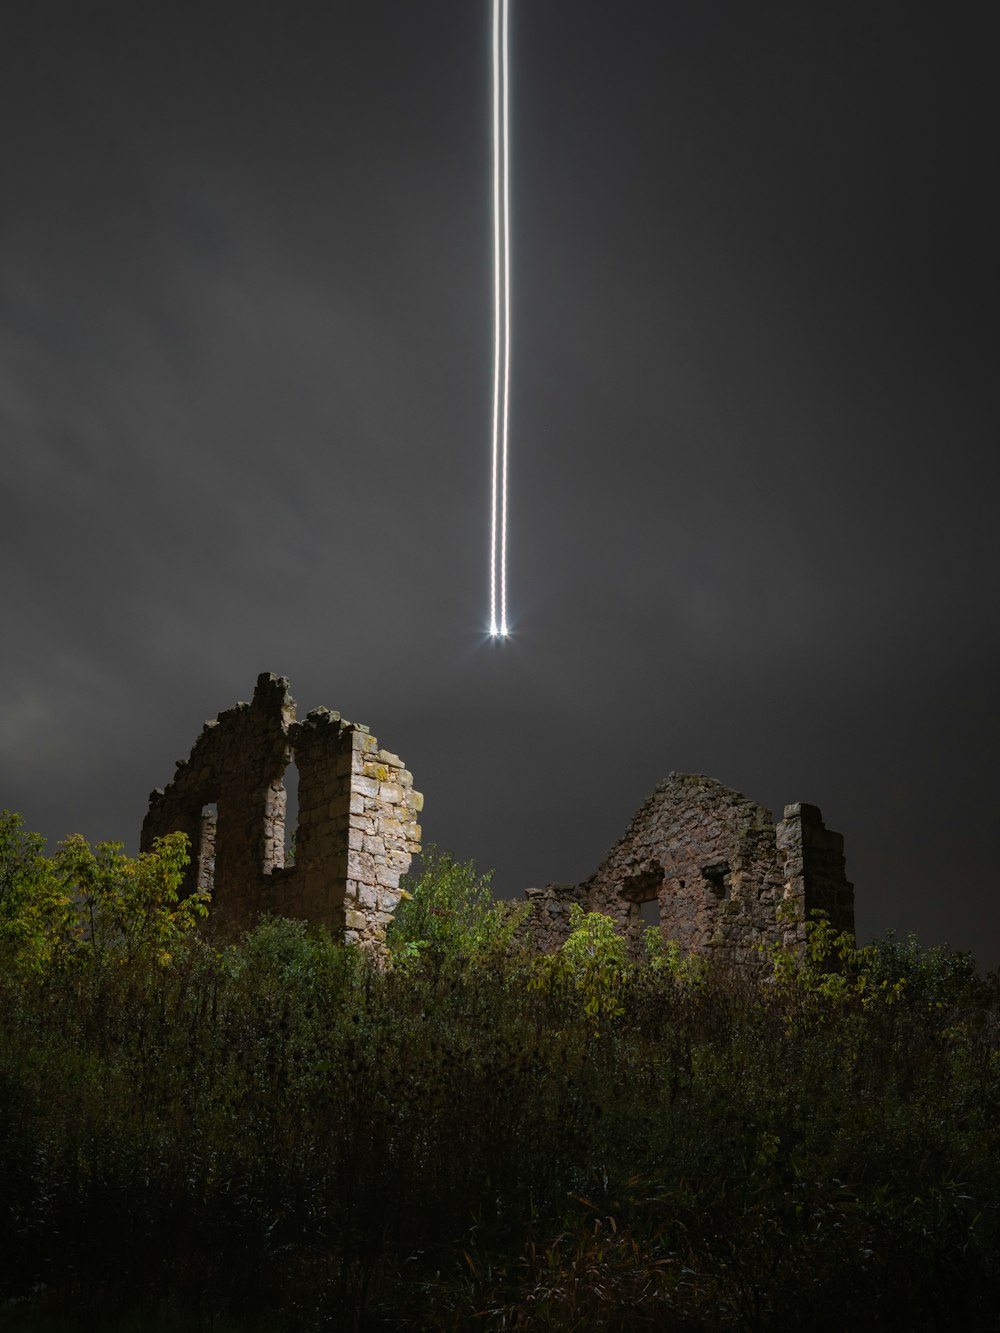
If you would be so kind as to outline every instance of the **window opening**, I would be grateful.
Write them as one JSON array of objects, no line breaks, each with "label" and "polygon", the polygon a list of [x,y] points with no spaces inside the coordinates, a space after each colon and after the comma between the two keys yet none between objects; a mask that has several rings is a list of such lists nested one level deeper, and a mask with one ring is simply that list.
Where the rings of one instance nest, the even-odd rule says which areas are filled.
[{"label": "window opening", "polygon": [[204,804],[201,811],[197,854],[195,858],[197,887],[212,892],[214,888],[216,834],[217,827],[218,805],[214,802]]},{"label": "window opening", "polygon": [[646,928],[662,926],[659,897],[664,878],[663,868],[656,861],[646,863],[645,867],[626,877],[621,887],[622,895],[628,904],[627,913],[628,930],[639,939]]},{"label": "window opening", "polygon": [[649,927],[659,927],[661,923],[660,905],[657,897],[653,897],[642,902],[640,906],[641,915],[644,926]]},{"label": "window opening", "polygon": [[299,775],[294,759],[289,762],[283,777],[283,783],[286,795],[284,829],[284,865],[289,868],[295,864],[297,855],[299,812]]},{"label": "window opening", "polygon": [[729,901],[731,896],[730,883],[730,867],[728,862],[721,862],[703,867],[702,872],[703,877],[709,882],[717,898],[721,901]]}]

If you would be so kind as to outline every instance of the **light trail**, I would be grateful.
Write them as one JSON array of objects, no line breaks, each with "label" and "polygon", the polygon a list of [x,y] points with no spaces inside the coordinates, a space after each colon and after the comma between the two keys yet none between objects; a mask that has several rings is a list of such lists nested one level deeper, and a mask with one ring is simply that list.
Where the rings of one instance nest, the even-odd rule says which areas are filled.
[{"label": "light trail", "polygon": [[491,482],[490,633],[494,638],[508,635],[506,598],[508,457],[510,364],[510,266],[508,42],[508,0],[494,0],[493,11],[494,289],[495,310],[493,428]]}]

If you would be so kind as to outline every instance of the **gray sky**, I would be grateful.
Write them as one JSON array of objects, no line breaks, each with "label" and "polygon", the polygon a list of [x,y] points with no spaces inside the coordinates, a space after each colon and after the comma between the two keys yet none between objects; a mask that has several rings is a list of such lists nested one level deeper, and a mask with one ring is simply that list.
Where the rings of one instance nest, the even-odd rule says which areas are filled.
[{"label": "gray sky", "polygon": [[498,891],[588,875],[668,770],[704,771],[771,807],[811,800],[844,835],[862,939],[892,928],[974,951],[985,968],[1000,964],[995,843],[998,801],[996,456],[997,118],[984,3],[935,10],[888,2],[679,5],[660,0],[511,0],[513,272],[509,643],[485,640],[493,320],[488,0],[270,6],[42,3],[9,14],[0,56],[0,425],[6,601],[0,645],[0,800],[54,840],[74,830],[135,845],[149,789],[168,780],[205,719],[249,694],[261,669],[287,674],[303,709],[324,703],[369,726],[407,761],[426,796],[425,837],[495,871]]}]

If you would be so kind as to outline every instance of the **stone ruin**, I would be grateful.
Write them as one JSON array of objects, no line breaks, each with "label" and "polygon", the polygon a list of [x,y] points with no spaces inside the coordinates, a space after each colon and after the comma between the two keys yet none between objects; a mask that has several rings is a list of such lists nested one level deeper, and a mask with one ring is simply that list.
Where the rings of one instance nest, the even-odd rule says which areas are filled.
[{"label": "stone ruin", "polygon": [[[172,782],[152,792],[139,843],[147,851],[156,837],[181,829],[188,835],[193,853],[184,892],[203,886],[214,894],[210,919],[214,928],[232,932],[252,927],[261,913],[304,919],[327,927],[341,939],[380,951],[400,895],[400,878],[421,846],[417,817],[424,803],[401,759],[380,747],[366,726],[348,722],[325,707],[312,710],[299,722],[286,678],[267,673],[259,675],[252,701],[240,703],[206,723],[187,760],[178,761]],[[294,761],[299,779],[294,865],[286,853],[286,769]]]},{"label": "stone ruin", "polygon": [[532,910],[528,923],[529,936],[542,951],[556,950],[568,936],[570,904],[613,917],[635,957],[643,953],[645,928],[658,924],[665,938],[676,940],[684,952],[718,953],[739,964],[761,963],[761,949],[780,943],[799,952],[805,941],[804,923],[815,909],[826,912],[836,930],[854,931],[854,887],[846,880],[842,836],[825,827],[819,808],[799,802],[785,807],[783,819],[774,825],[770,811],[709,777],[672,772],[637,812],[624,835],[591,878],[578,885],[553,884],[525,891]]},{"label": "stone ruin", "polygon": [[[286,678],[267,673],[259,676],[253,698],[207,721],[187,760],[180,760],[172,783],[152,792],[140,840],[145,851],[157,837],[179,829],[188,834],[193,854],[184,891],[203,886],[213,892],[211,927],[232,933],[252,926],[262,912],[323,924],[342,940],[383,952],[386,929],[400,900],[400,879],[421,847],[417,817],[424,803],[401,759],[380,747],[366,726],[350,723],[323,707],[298,720]],[[525,891],[531,910],[522,938],[545,953],[559,948],[569,934],[570,905],[612,916],[635,957],[643,953],[645,929],[654,924],[686,952],[721,954],[737,964],[760,964],[761,950],[780,943],[799,951],[805,942],[804,923],[817,908],[827,913],[835,929],[854,933],[854,893],[845,876],[842,835],[827,829],[817,806],[790,804],[776,825],[768,810],[707,776],[671,773],[636,813],[624,835],[591,878],[578,885],[554,884]],[[286,852],[286,769],[294,761],[299,774],[299,809],[293,865]]]}]

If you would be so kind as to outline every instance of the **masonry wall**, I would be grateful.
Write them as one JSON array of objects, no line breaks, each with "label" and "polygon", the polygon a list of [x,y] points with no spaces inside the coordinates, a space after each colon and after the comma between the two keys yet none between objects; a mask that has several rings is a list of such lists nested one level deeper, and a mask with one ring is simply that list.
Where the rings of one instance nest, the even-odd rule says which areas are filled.
[{"label": "masonry wall", "polygon": [[561,946],[569,933],[569,913],[571,904],[578,903],[583,910],[587,910],[586,894],[583,886],[559,883],[553,883],[543,887],[525,889],[525,898],[533,910],[520,937],[534,949],[541,953],[554,952]]},{"label": "masonry wall", "polygon": [[[151,794],[140,843],[147,850],[156,837],[180,829],[191,838],[192,860],[185,889],[200,885],[213,891],[212,929],[230,932],[247,929],[265,912],[324,924],[340,938],[380,951],[400,897],[400,880],[420,846],[418,815],[424,803],[400,757],[382,748],[366,726],[346,721],[327,708],[316,708],[300,721],[285,678],[263,673],[252,697],[206,722],[187,759],[178,761],[173,781]],[[524,932],[536,949],[552,952],[568,937],[571,904],[612,916],[636,955],[642,953],[647,907],[666,938],[676,939],[685,951],[721,953],[736,962],[757,964],[768,946],[780,942],[800,948],[804,942],[804,921],[815,908],[825,910],[838,930],[854,931],[854,896],[845,874],[842,836],[826,828],[817,806],[789,804],[777,826],[766,809],[705,775],[673,773],[655,789],[596,872],[580,885],[552,884],[526,892],[532,911]],[[286,771],[294,760],[300,779],[295,863],[286,865]]]},{"label": "masonry wall", "polygon": [[[399,883],[421,843],[417,817],[424,803],[400,757],[380,747],[366,726],[348,722],[327,708],[315,709],[299,722],[286,678],[267,673],[259,676],[252,702],[242,703],[206,723],[187,760],[178,761],[173,782],[152,792],[140,842],[146,850],[156,837],[181,828],[193,843],[187,889],[199,883],[213,891],[212,928],[232,932],[250,927],[263,911],[323,924],[346,941],[380,950],[399,897]],[[294,759],[299,775],[299,811],[294,865],[285,865],[286,769]]]},{"label": "masonry wall", "polygon": [[[845,878],[842,837],[825,828],[818,808],[802,804],[786,806],[783,819],[776,827],[768,810],[705,775],[672,773],[638,810],[625,833],[592,877],[576,887],[554,885],[526,892],[533,909],[528,930],[535,946],[546,952],[559,946],[567,935],[569,903],[612,916],[637,957],[644,948],[643,903],[653,903],[663,937],[677,940],[685,952],[718,952],[741,964],[759,964],[764,950],[778,942],[799,948],[804,942],[804,921],[815,908],[826,910],[837,928],[854,931],[853,888]],[[789,914],[779,911],[785,903],[795,911]]]}]

